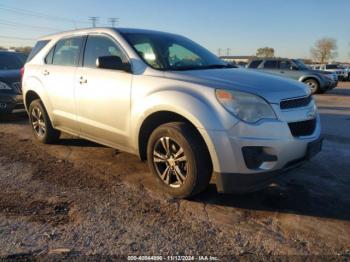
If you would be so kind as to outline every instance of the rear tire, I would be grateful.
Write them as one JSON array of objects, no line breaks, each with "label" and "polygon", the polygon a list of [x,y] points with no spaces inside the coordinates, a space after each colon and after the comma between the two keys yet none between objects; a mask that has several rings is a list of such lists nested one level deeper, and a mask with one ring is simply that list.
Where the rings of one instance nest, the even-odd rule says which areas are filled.
[{"label": "rear tire", "polygon": [[163,191],[175,198],[187,198],[204,191],[207,187],[210,181],[212,173],[212,164],[208,150],[203,140],[197,132],[191,125],[181,122],[175,122],[162,125],[155,129],[149,139],[147,149],[147,156],[149,167],[159,183]]},{"label": "rear tire", "polygon": [[[321,89],[320,91],[320,85],[317,80],[313,79],[308,79],[303,82],[307,85],[308,85],[310,89],[312,94],[315,94],[320,93]],[[324,90],[323,93],[325,92]]]},{"label": "rear tire", "polygon": [[49,144],[54,142],[58,140],[60,136],[60,131],[54,129],[44,106],[40,99],[35,99],[37,100],[32,101],[29,107],[29,117],[32,130],[36,139],[45,144]]}]

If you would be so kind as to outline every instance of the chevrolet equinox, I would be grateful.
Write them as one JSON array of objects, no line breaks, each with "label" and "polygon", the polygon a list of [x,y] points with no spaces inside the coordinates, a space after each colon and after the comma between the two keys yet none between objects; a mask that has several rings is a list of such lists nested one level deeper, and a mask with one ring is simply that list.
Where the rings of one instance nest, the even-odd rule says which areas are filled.
[{"label": "chevrolet equinox", "polygon": [[23,70],[23,97],[35,138],[44,143],[51,143],[58,139],[61,131],[137,155],[143,160],[147,160],[151,171],[165,192],[177,198],[190,197],[206,189],[213,175],[219,192],[229,192],[242,193],[256,190],[268,184],[275,175],[299,165],[321,151],[320,121],[316,106],[308,88],[303,83],[249,70],[234,68],[221,60],[204,48],[185,37],[173,34],[139,29],[92,28],[61,33],[41,38],[37,43]]}]

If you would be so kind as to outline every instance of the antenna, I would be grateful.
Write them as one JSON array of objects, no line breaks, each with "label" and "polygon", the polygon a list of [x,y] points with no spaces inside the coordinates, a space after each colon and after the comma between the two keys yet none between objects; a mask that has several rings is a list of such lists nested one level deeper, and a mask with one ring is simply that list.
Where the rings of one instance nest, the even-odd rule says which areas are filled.
[{"label": "antenna", "polygon": [[96,27],[96,25],[100,18],[98,17],[89,17],[89,19],[92,23],[92,27]]}]

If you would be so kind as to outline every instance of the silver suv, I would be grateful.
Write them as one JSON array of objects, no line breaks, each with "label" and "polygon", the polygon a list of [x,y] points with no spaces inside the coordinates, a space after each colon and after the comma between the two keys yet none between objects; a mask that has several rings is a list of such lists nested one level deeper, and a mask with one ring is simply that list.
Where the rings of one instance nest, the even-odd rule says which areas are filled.
[{"label": "silver suv", "polygon": [[39,40],[24,69],[23,86],[23,96],[35,137],[43,143],[51,143],[58,139],[62,131],[137,155],[143,160],[148,160],[149,167],[162,188],[172,196],[180,198],[192,196],[204,190],[208,185],[214,173],[218,192],[247,192],[256,190],[269,183],[274,176],[282,171],[296,166],[321,151],[320,122],[315,103],[308,88],[302,83],[244,69],[233,68],[199,45],[188,39],[178,35],[153,31],[132,29],[94,28],[61,33],[45,37]]}]

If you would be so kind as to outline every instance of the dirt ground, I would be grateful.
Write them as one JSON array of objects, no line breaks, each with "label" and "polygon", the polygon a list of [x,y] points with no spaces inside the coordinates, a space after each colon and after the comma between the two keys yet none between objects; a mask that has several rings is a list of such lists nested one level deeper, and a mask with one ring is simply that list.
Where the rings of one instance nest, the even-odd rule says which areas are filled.
[{"label": "dirt ground", "polygon": [[160,193],[145,163],[141,162],[134,156],[82,140],[66,136],[54,145],[42,145],[34,141],[24,112],[19,112],[0,120],[0,258],[27,259],[57,255],[61,258],[106,258],[127,259],[126,255],[162,255],[165,260],[169,256],[211,255],[221,260],[253,257],[261,259],[300,257],[313,254],[316,258],[345,260],[350,259],[350,83],[344,83],[328,94],[315,96],[320,110],[325,141],[323,151],[309,163],[280,177],[277,183],[259,192],[246,195],[228,195],[218,194],[213,183],[207,191],[191,200],[172,200]]}]

